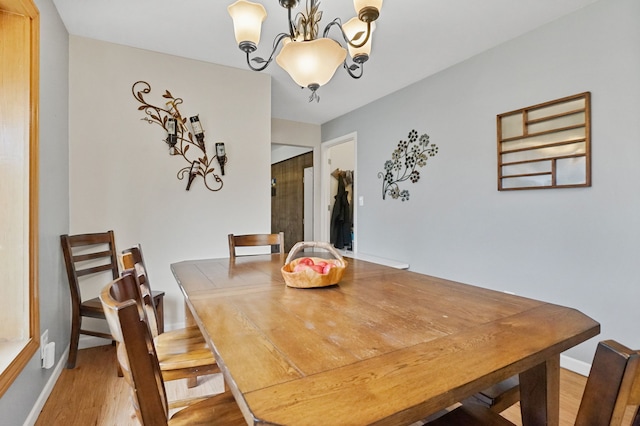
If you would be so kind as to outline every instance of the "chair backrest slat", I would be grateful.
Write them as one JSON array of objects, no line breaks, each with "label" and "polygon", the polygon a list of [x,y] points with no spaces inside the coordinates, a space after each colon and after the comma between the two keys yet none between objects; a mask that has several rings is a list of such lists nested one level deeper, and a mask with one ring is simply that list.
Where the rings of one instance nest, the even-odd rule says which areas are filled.
[{"label": "chair backrest slat", "polygon": [[132,269],[136,263],[145,264],[144,259],[142,253],[141,244],[136,244],[138,245],[126,249],[122,251],[121,258],[123,269]]},{"label": "chair backrest slat", "polygon": [[284,253],[284,233],[282,232],[275,234],[253,234],[239,235],[229,234],[228,237],[230,257],[233,258],[237,256],[235,248],[237,247],[262,246],[278,246],[278,252],[282,254]]},{"label": "chair backrest slat", "polygon": [[[640,352],[632,350],[612,340],[607,340],[598,344],[575,424],[579,426],[593,426],[620,425],[627,405],[637,405],[638,379],[640,375]],[[636,422],[640,420],[636,414]]]},{"label": "chair backrest slat", "polygon": [[100,296],[112,333],[118,342],[118,350],[124,352],[125,356],[119,356],[118,360],[122,363],[122,370],[127,382],[131,387],[131,395],[138,418],[143,425],[167,425],[168,415],[168,402],[166,392],[151,333],[148,325],[146,316],[140,305],[139,283],[134,275],[128,274],[114,281],[105,287]]},{"label": "chair backrest slat", "polygon": [[103,265],[91,267],[84,269],[76,269],[75,273],[77,277],[79,277],[93,274],[101,272],[113,270],[113,266],[109,264],[104,264],[106,265]]},{"label": "chair backrest slat", "polygon": [[[96,252],[85,254],[79,254],[73,256],[73,261],[76,262],[86,261],[91,260],[103,258],[111,258],[112,254],[112,250],[105,250],[103,251]],[[78,245],[72,245],[72,247],[78,247]]]},{"label": "chair backrest slat", "polygon": [[[106,232],[86,234],[70,235],[60,235],[62,249],[64,257],[73,305],[77,308],[82,302],[79,277],[84,277],[89,275],[111,271],[111,279],[115,279],[119,277],[119,272],[115,242],[114,232],[110,230]],[[82,262],[91,262],[86,265]]]}]

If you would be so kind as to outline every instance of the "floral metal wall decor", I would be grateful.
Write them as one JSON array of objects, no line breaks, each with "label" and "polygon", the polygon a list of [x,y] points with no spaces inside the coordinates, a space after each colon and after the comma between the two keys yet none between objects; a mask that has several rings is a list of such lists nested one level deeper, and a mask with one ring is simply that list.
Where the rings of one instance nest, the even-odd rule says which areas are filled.
[{"label": "floral metal wall decor", "polygon": [[152,91],[148,82],[138,81],[132,85],[132,93],[135,99],[141,103],[137,110],[144,111],[147,116],[141,119],[151,124],[156,124],[162,127],[167,133],[167,137],[164,141],[169,147],[170,154],[183,157],[189,164],[177,171],[177,179],[182,180],[187,178],[187,190],[189,190],[193,181],[197,176],[201,176],[207,189],[211,191],[218,191],[223,187],[223,182],[219,175],[215,173],[214,160],[218,162],[224,176],[224,165],[227,160],[224,150],[224,144],[216,143],[216,154],[211,156],[207,154],[204,138],[204,133],[201,129],[198,116],[190,117],[190,122],[194,129],[193,134],[187,127],[187,117],[182,117],[178,107],[183,103],[183,99],[174,97],[167,89],[162,96],[165,100],[166,108],[162,108],[149,103],[143,97]]},{"label": "floral metal wall decor", "polygon": [[391,160],[387,160],[384,165],[384,171],[378,173],[378,178],[383,178],[382,195],[383,200],[389,195],[394,199],[400,198],[403,201],[409,201],[409,192],[406,188],[401,190],[398,184],[407,180],[416,183],[420,178],[420,174],[416,167],[424,167],[427,163],[428,158],[436,155],[438,151],[438,147],[433,143],[429,143],[429,137],[426,133],[419,136],[417,130],[411,130],[408,135],[408,140],[400,140],[397,147],[392,153]]}]

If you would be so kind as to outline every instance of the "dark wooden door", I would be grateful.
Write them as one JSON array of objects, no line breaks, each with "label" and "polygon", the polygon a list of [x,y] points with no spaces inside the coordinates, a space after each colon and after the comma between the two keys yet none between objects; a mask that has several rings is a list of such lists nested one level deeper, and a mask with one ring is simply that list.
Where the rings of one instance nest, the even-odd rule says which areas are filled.
[{"label": "dark wooden door", "polygon": [[309,152],[278,163],[272,164],[271,169],[272,183],[274,178],[276,183],[272,186],[271,223],[271,233],[281,232],[285,232],[285,251],[289,251],[295,243],[304,239],[304,184],[303,180],[305,168],[313,166],[313,152]]}]

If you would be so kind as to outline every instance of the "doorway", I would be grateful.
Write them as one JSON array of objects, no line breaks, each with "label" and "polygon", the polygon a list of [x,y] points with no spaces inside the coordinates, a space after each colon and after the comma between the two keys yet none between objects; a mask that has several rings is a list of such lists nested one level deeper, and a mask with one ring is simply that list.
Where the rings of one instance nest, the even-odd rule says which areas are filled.
[{"label": "doorway", "polygon": [[288,252],[296,242],[312,239],[306,225],[310,225],[313,230],[313,151],[306,147],[306,153],[294,152],[294,157],[275,155],[272,149],[271,182],[271,233],[284,232],[285,236],[284,250]]},{"label": "doorway", "polygon": [[357,179],[356,166],[357,140],[356,133],[352,133],[326,142],[321,143],[321,209],[320,216],[322,241],[331,241],[332,217],[336,194],[338,190],[340,179],[345,179],[344,184],[348,193],[347,198],[351,212],[352,220],[351,245],[350,251],[357,252]]}]

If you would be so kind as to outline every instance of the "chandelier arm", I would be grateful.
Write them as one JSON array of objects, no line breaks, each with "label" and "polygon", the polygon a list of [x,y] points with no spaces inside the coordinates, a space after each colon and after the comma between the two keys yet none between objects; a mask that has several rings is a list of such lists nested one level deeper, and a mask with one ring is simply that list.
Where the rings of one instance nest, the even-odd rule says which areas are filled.
[{"label": "chandelier arm", "polygon": [[342,25],[341,20],[340,18],[336,18],[328,24],[327,25],[324,29],[323,32],[323,38],[327,38],[329,32],[332,26],[337,25],[341,31],[343,38],[346,42],[348,42],[346,34],[342,30]]},{"label": "chandelier arm", "polygon": [[292,8],[290,7],[286,9],[288,10],[288,16],[289,28],[290,36],[292,40],[296,37],[294,24],[292,20]]},{"label": "chandelier arm", "polygon": [[365,38],[363,42],[358,44],[352,43],[348,38],[342,27],[342,24],[340,18],[336,18],[328,24],[325,28],[323,32],[323,37],[326,39],[330,30],[334,25],[338,27],[341,33],[343,38],[346,43],[354,48],[360,48],[367,44],[372,33],[371,28],[371,22],[367,22],[367,30]]},{"label": "chandelier arm", "polygon": [[[348,66],[346,59],[343,63],[343,67],[348,73],[352,78],[357,79],[361,78],[363,74],[363,66],[364,64],[362,63],[358,65],[353,64],[352,66]],[[358,69],[360,70],[359,74],[355,74],[352,70],[352,68],[354,69]]]},{"label": "chandelier arm", "polygon": [[262,71],[267,68],[272,61],[275,53],[281,41],[289,35],[285,33],[281,33],[274,39],[273,48],[268,60],[264,61],[264,65],[259,67],[255,67],[251,64],[250,53],[249,51],[246,51],[247,64],[250,69],[254,71]]}]

